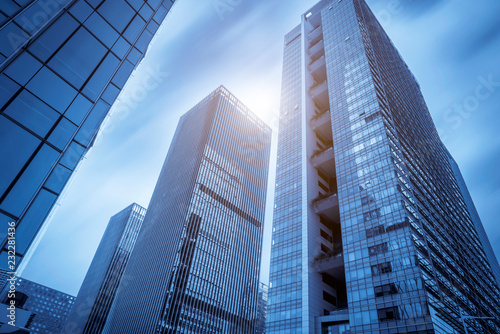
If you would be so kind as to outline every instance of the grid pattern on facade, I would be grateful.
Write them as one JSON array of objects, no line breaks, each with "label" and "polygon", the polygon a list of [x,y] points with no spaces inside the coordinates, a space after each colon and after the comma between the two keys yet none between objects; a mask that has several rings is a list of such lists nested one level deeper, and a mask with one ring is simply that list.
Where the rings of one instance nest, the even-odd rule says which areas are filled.
[{"label": "grid pattern on facade", "polygon": [[71,334],[76,333],[98,333],[103,329],[118,288],[120,284],[127,285],[130,278],[123,275],[127,263],[136,241],[143,222],[146,209],[134,203],[112,217],[109,222],[105,232],[77,296],[74,307],[66,323],[63,333]]},{"label": "grid pattern on facade", "polygon": [[[220,87],[181,118],[150,204],[140,236],[125,274],[135,276],[145,272],[151,273],[143,280],[132,280],[125,290],[120,287],[105,332],[135,333],[139,330],[145,333],[236,333],[253,331],[257,314],[258,291],[263,223],[264,219],[271,130],[258,119],[232,95],[224,87]],[[142,293],[141,299],[146,298],[145,310],[138,309],[135,297],[137,293]],[[153,292],[150,299],[141,291],[145,283]],[[149,254],[151,260],[144,264],[144,254]],[[139,320],[139,324],[130,324],[128,319]]]},{"label": "grid pattern on facade", "polygon": [[[123,0],[37,0],[33,1],[0,1],[0,155],[1,163],[0,198],[0,220],[3,225],[14,220],[17,224],[17,264],[26,256],[29,248],[65,185],[82,158],[92,145],[97,133],[109,110],[131,73],[144,56],[150,42],[174,2],[170,0],[131,1]],[[2,266],[7,264],[7,252],[2,250],[0,257]],[[6,239],[3,231],[0,237],[1,247],[5,247]]]}]

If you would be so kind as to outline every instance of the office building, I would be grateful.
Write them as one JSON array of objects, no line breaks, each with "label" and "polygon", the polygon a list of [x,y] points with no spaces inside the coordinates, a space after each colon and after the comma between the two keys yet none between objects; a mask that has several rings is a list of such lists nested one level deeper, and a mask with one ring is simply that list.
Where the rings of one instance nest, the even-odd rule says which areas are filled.
[{"label": "office building", "polygon": [[258,303],[257,316],[255,328],[255,334],[265,334],[265,328],[267,312],[268,292],[268,286],[261,282],[259,284]]},{"label": "office building", "polygon": [[364,0],[323,0],[302,15],[300,24],[285,35],[282,89],[269,290],[267,333],[413,333],[464,333],[466,327],[470,333],[500,333],[500,293],[479,236],[421,92],[419,84]]},{"label": "office building", "polygon": [[500,287],[500,266],[497,259],[478,213],[471,196],[466,185],[463,177],[459,167],[457,163],[448,150],[446,150],[451,167],[466,205],[468,209],[477,232],[480,240],[484,248],[488,261],[491,266],[494,275],[497,281]]},{"label": "office building", "polygon": [[72,334],[101,333],[104,326],[119,285],[124,284],[125,288],[130,277],[122,276],[133,249],[143,222],[146,209],[134,203],[118,213],[111,218],[80,289],[72,310],[62,333]]},{"label": "office building", "polygon": [[222,85],[181,117],[145,217],[143,226],[124,274],[131,278],[126,287],[120,286],[103,333],[252,333],[257,311],[262,235],[265,211],[270,149],[271,129],[254,115]]},{"label": "office building", "polygon": [[[16,327],[19,327],[19,333],[24,333],[23,328],[28,330],[26,333],[39,334],[49,334],[60,333],[76,298],[70,295],[19,277],[15,283],[15,293],[10,293],[10,286],[6,285],[2,291],[0,296],[0,300],[3,304],[2,309],[7,309],[7,305],[11,305],[11,299],[15,304],[15,321]],[[13,327],[7,323],[12,319],[3,316],[0,320],[0,330],[4,333],[10,333],[9,329]]]},{"label": "office building", "polygon": [[[20,272],[25,264],[18,267],[24,258],[29,258],[44,229],[47,218],[68,180],[88,150],[92,147],[98,131],[115,100],[131,74],[143,57],[151,40],[173,4],[173,0],[39,0],[30,1],[10,0],[0,2],[0,161],[0,221],[3,227],[9,222],[16,222],[16,264]],[[0,270],[7,270],[6,228],[0,231]]]}]

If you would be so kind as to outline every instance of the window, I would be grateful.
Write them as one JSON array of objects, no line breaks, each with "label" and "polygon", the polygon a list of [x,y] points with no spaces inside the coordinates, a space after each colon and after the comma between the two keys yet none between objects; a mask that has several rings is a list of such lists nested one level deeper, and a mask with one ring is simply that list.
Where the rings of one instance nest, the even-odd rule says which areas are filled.
[{"label": "window", "polygon": [[[0,195],[4,192],[16,176],[20,169],[21,169],[32,154],[40,142],[37,138],[9,120],[2,116],[0,116],[0,138],[0,160],[10,162],[0,164]],[[15,142],[15,146],[11,144]]]},{"label": "window", "polygon": [[55,201],[57,196],[45,190],[41,190],[40,192],[30,207],[22,222],[18,226],[16,230],[16,252],[21,255],[24,254],[43,222],[50,209]]},{"label": "window", "polygon": [[379,297],[396,294],[399,292],[398,289],[394,283],[390,283],[383,285],[374,287],[375,296],[378,297]]},{"label": "window", "polygon": [[371,211],[370,211],[363,214],[364,220],[366,221],[370,221],[374,219],[378,219],[381,215],[380,213],[380,209],[376,209]]},{"label": "window", "polygon": [[323,291],[323,299],[329,303],[335,306],[337,305],[337,300],[334,296],[329,293],[325,291]]},{"label": "window", "polygon": [[82,156],[85,151],[85,148],[77,143],[76,142],[72,142],[69,147],[64,154],[60,161],[61,164],[72,170],[74,169],[80,160]]},{"label": "window", "polygon": [[77,1],[69,10],[72,15],[78,20],[83,23],[89,16],[93,11],[93,9],[84,1]]},{"label": "window", "polygon": [[96,100],[100,93],[106,86],[114,72],[119,65],[119,60],[112,53],[108,53],[106,57],[92,76],[88,82],[83,90],[83,93],[89,96],[92,100]]},{"label": "window", "polygon": [[321,229],[320,228],[320,233],[322,237],[326,239],[327,241],[332,242],[333,242],[332,236],[328,234],[328,233]]},{"label": "window", "polygon": [[145,21],[137,15],[135,17],[125,31],[123,35],[130,43],[134,43],[137,38],[143,29],[145,25]]},{"label": "window", "polygon": [[377,236],[382,234],[385,233],[385,229],[384,225],[379,225],[377,226],[366,230],[366,237],[369,238]]},{"label": "window", "polygon": [[99,7],[98,11],[117,31],[121,33],[133,18],[135,11],[123,0],[114,0],[112,1],[106,1]]},{"label": "window", "polygon": [[46,61],[64,42],[77,28],[79,24],[68,14],[64,14],[49,27],[28,49],[29,50],[43,61]]},{"label": "window", "polygon": [[77,125],[79,125],[83,120],[88,113],[91,107],[92,107],[92,103],[87,99],[81,95],[78,95],[74,100],[70,106],[65,112],[64,116]]},{"label": "window", "polygon": [[77,94],[77,92],[53,72],[46,67],[43,67],[28,84],[26,87],[39,98],[61,113],[63,113]]},{"label": "window", "polygon": [[5,199],[1,204],[0,208],[16,216],[19,216],[36,192],[44,179],[47,175],[59,156],[59,153],[47,145],[44,145],[37,154],[23,173]]},{"label": "window", "polygon": [[111,106],[101,100],[99,100],[97,104],[96,104],[79,130],[74,139],[84,146],[88,146],[95,135],[110,107]]},{"label": "window", "polygon": [[119,35],[98,13],[94,12],[89,19],[85,22],[85,27],[90,31],[105,45],[109,48],[112,46],[119,37]]},{"label": "window", "polygon": [[372,256],[385,253],[388,252],[388,246],[387,242],[380,244],[370,247],[369,248],[369,255]]},{"label": "window", "polygon": [[391,262],[383,262],[385,263],[378,264],[371,267],[373,277],[374,276],[376,276],[392,272],[392,266]]},{"label": "window", "polygon": [[119,69],[113,78],[112,82],[119,88],[123,88],[123,86],[129,77],[132,72],[134,68],[133,64],[126,60],[121,64],[121,65]]},{"label": "window", "polygon": [[57,53],[48,64],[54,69],[63,77],[76,87],[81,87],[97,66],[106,53],[106,48],[84,28],[82,26]]},{"label": "window", "polygon": [[379,321],[385,321],[396,320],[400,319],[399,310],[397,306],[392,306],[394,307],[390,307],[377,310]]},{"label": "window", "polygon": [[123,59],[123,58],[127,53],[129,49],[132,46],[122,37],[120,37],[116,42],[113,47],[112,50],[119,58]]},{"label": "window", "polygon": [[42,66],[42,64],[28,53],[24,52],[6,69],[5,73],[8,75],[20,84],[25,85],[34,75]]},{"label": "window", "polygon": [[8,24],[0,30],[0,53],[6,57],[8,57],[24,43],[28,37],[28,35],[16,25],[12,22]]},{"label": "window", "polygon": [[57,112],[37,98],[32,94],[25,90],[23,90],[17,98],[9,105],[5,111],[6,114],[15,120],[42,137],[44,137],[54,124],[59,116]]},{"label": "window", "polygon": [[62,151],[71,139],[77,128],[75,125],[65,118],[63,116],[51,134],[48,141]]},{"label": "window", "polygon": [[326,253],[332,252],[331,251],[331,249],[325,245],[321,243],[321,251],[322,251]]}]

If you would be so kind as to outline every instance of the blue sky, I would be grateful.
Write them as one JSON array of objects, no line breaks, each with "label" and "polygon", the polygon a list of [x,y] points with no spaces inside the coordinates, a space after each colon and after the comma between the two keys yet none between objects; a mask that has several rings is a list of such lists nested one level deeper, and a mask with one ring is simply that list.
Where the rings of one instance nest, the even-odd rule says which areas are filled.
[{"label": "blue sky", "polygon": [[[122,93],[97,142],[82,164],[61,198],[45,235],[22,276],[70,294],[76,295],[110,217],[133,202],[147,207],[179,117],[222,83],[244,103],[265,121],[275,127],[279,107],[283,36],[299,23],[300,16],[317,1],[297,0],[210,0],[178,0],[162,26],[147,55]],[[500,51],[500,1],[484,0],[480,3],[463,0],[373,0],[368,2],[420,83],[427,102],[444,142],[458,162],[496,253],[500,256],[500,233],[498,218],[500,214],[500,138],[497,134],[500,121],[500,67],[497,62]],[[267,282],[273,191],[271,185],[266,226],[262,279]]]}]

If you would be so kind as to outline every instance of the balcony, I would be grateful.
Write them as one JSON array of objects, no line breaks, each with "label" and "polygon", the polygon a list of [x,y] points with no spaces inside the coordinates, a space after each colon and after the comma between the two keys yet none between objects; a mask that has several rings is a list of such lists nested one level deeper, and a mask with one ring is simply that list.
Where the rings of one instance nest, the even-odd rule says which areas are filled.
[{"label": "balcony", "polygon": [[321,39],[322,39],[323,34],[321,25],[311,31],[308,35],[310,45],[314,45],[315,44]]},{"label": "balcony", "polygon": [[320,114],[316,114],[310,121],[310,125],[314,132],[315,131],[321,138],[325,138],[327,140],[332,140],[331,117],[329,109],[328,111],[324,112]]},{"label": "balcony", "polygon": [[321,105],[324,106],[329,106],[328,84],[326,80],[318,84],[313,85],[310,90],[310,96]]},{"label": "balcony", "polygon": [[331,251],[330,253],[318,255],[314,260],[313,265],[317,273],[327,273],[337,279],[342,281],[345,280],[345,273],[343,252]]},{"label": "balcony", "polygon": [[316,214],[322,214],[332,221],[339,221],[339,206],[338,197],[336,193],[331,193],[319,196],[315,199],[312,202],[313,209]]},{"label": "balcony", "polygon": [[336,173],[335,164],[334,148],[331,147],[323,151],[319,152],[311,157],[311,162],[313,166],[320,171],[325,175],[330,178],[335,177]]},{"label": "balcony", "polygon": [[311,58],[313,59],[317,59],[322,55],[324,55],[324,42],[322,38],[320,41],[313,45],[308,49],[308,52]]},{"label": "balcony", "polygon": [[308,67],[308,68],[310,72],[313,76],[316,81],[319,82],[325,81],[327,77],[326,74],[326,68],[325,57],[323,54],[321,57],[311,63]]}]

